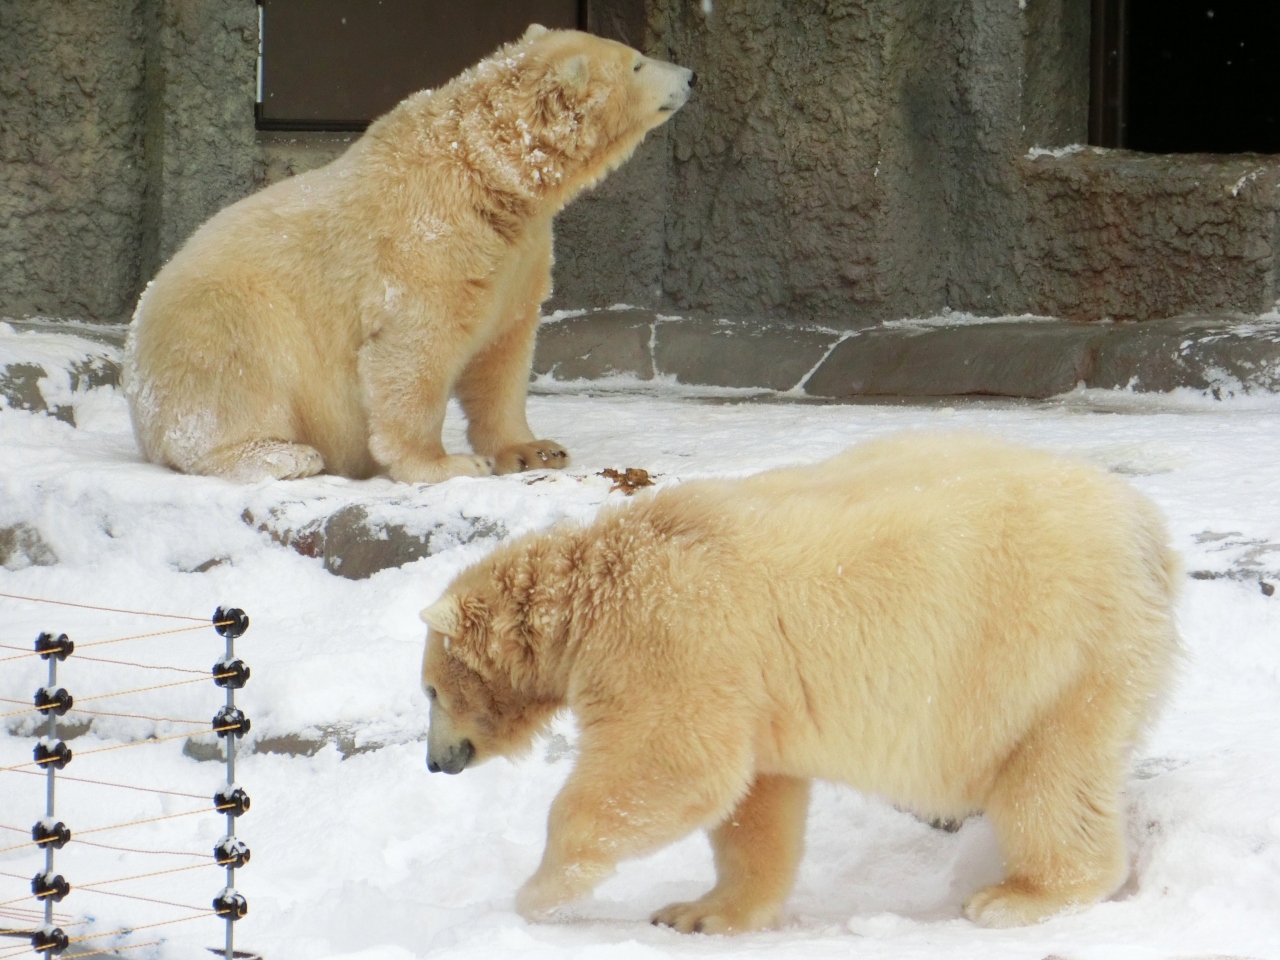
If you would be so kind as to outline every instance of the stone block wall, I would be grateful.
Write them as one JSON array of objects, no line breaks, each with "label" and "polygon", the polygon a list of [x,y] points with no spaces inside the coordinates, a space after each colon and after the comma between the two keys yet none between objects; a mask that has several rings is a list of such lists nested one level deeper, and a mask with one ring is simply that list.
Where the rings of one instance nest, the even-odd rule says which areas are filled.
[{"label": "stone block wall", "polygon": [[1092,149],[1059,157],[1043,156],[1022,162],[1028,208],[1016,266],[1028,306],[1046,314],[1084,320],[1106,317],[1147,320],[1187,313],[1263,313],[1280,298],[1280,279],[1277,275],[1280,184],[1280,164],[1272,157],[1153,156]]},{"label": "stone block wall", "polygon": [[[700,77],[692,101],[617,173],[559,217],[554,309],[624,303],[674,313],[859,330],[882,320],[959,310],[983,314],[1049,314],[1081,319],[1135,319],[1208,312],[1260,313],[1280,296],[1277,274],[1280,164],[1273,158],[1144,158],[1133,154],[1029,156],[1029,148],[1062,148],[1086,138],[1090,0],[588,0],[591,28],[695,69]],[[347,147],[347,134],[259,134],[253,124],[258,17],[252,0],[33,0],[0,5],[0,316],[46,315],[108,321],[127,320],[140,287],[205,218],[262,185],[330,160]]]}]

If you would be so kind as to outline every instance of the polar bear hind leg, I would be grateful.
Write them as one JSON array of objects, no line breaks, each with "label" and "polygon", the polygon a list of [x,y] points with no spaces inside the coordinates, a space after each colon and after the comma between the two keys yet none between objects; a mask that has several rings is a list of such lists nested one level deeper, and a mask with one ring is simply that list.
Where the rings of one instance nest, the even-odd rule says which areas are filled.
[{"label": "polar bear hind leg", "polygon": [[218,447],[196,460],[188,472],[219,477],[243,483],[272,479],[297,479],[316,475],[323,471],[325,466],[322,456],[316,449],[308,445],[270,439],[256,439]]},{"label": "polar bear hind leg", "polygon": [[1082,683],[1045,716],[1016,749],[1000,771],[985,807],[999,840],[1007,873],[1004,882],[979,891],[963,907],[967,918],[989,927],[1011,927],[1036,923],[1062,912],[1083,908],[1114,893],[1126,879],[1127,863],[1119,806],[1121,784],[1134,731],[1130,691],[1120,691],[1101,682]]}]

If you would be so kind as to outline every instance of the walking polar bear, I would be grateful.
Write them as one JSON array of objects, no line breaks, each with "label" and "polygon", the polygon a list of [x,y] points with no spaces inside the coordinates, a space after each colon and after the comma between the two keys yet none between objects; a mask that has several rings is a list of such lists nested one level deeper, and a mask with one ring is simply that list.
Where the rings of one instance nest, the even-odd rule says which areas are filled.
[{"label": "walking polar bear", "polygon": [[[162,270],[139,301],[127,349],[126,388],[136,436],[146,458],[179,470],[242,481],[309,476],[323,470],[359,478],[385,470],[396,480],[436,482],[452,477],[567,465],[568,455],[557,442],[535,439],[526,422],[525,399],[540,305],[551,292],[552,219],[568,202],[626,160],[649,131],[669,118],[688,98],[693,72],[584,33],[533,27],[526,34],[440,89],[412,95],[375,123],[339,160],[243,199],[209,219]],[[473,455],[447,455],[440,439],[449,394],[461,400]]]},{"label": "walking polar bear", "polygon": [[428,769],[452,774],[490,757],[520,752],[560,707],[573,709],[580,728],[578,760],[551,809],[542,865],[517,894],[519,912],[533,919],[590,892],[622,858],[643,855],[700,827],[710,830],[718,884],[700,900],[664,907],[653,919],[683,931],[730,933],[771,926],[792,886],[802,849],[810,779],[840,780],[934,819],[987,813],[1003,853],[1004,881],[975,893],[963,907],[968,918],[991,927],[1027,924],[1110,895],[1127,876],[1120,796],[1131,750],[1167,690],[1179,648],[1172,610],[1180,569],[1158,510],[1126,484],[1088,465],[978,437],[909,434],[860,446],[818,466],[773,471],[742,480],[688,482],[602,514],[591,527],[562,526],[509,543],[461,575],[421,617],[429,626],[422,676],[431,702]]}]

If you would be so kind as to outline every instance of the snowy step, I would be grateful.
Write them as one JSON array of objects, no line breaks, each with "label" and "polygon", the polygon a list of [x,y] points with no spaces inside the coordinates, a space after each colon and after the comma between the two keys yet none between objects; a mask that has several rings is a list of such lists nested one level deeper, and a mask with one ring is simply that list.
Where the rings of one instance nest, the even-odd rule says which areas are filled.
[{"label": "snowy step", "polygon": [[118,326],[32,320],[0,322],[0,402],[9,408],[43,412],[75,425],[73,399],[97,387],[120,385],[120,352],[124,342],[125,328]]},{"label": "snowy step", "polygon": [[364,579],[382,570],[403,565],[457,546],[484,539],[497,539],[506,535],[507,529],[501,522],[482,517],[454,517],[427,520],[425,525],[372,517],[370,505],[356,503],[343,506],[328,515],[298,523],[291,523],[286,508],[273,508],[261,519],[249,508],[241,515],[244,522],[267,534],[276,542],[308,557],[321,558],[328,572],[353,580]]}]

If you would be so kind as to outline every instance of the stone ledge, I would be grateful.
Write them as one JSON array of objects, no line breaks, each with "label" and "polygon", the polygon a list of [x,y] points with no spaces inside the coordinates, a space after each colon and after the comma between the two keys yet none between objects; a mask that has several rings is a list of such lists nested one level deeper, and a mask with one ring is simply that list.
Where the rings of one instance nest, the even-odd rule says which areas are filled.
[{"label": "stone ledge", "polygon": [[1079,386],[1163,393],[1181,387],[1216,392],[1280,391],[1280,316],[1253,318],[1238,316],[1182,317],[1139,323],[1074,323],[1043,318],[981,319],[961,317],[891,323],[868,329],[845,331],[664,317],[639,310],[593,311],[543,323],[534,362],[534,375],[547,381],[594,380],[623,374],[645,382],[661,376],[688,385],[752,388],[818,398],[992,396],[1045,399]]},{"label": "stone ledge", "polygon": [[[570,383],[622,376],[644,382],[661,379],[685,385],[749,389],[813,398],[993,396],[1040,399],[1067,392],[1078,386],[1156,393],[1185,388],[1221,394],[1280,391],[1280,314],[1257,317],[1226,315],[1181,317],[1137,323],[1078,323],[1042,318],[985,319],[960,316],[888,323],[854,331],[662,316],[635,308],[586,311],[543,321],[533,363],[534,383]],[[118,384],[124,328],[42,323],[10,323],[15,329],[55,335],[57,349],[33,350],[18,337],[0,343],[0,398],[12,408],[47,412],[74,425],[74,397],[92,387]]]}]

